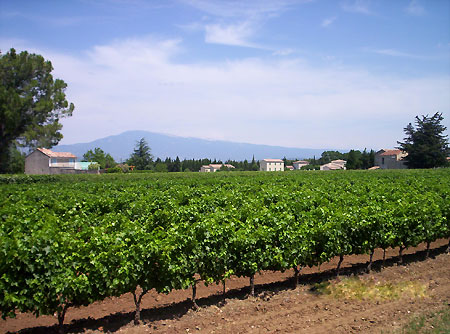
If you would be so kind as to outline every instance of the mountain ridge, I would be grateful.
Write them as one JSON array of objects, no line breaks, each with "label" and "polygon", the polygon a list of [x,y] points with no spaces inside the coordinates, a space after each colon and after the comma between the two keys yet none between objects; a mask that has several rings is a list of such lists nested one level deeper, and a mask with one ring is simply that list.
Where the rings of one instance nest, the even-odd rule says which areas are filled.
[{"label": "mountain ridge", "polygon": [[243,143],[220,140],[212,140],[189,137],[183,137],[140,130],[131,130],[122,133],[101,138],[85,143],[68,144],[55,146],[52,150],[56,152],[70,152],[76,155],[80,159],[89,150],[97,147],[101,148],[104,152],[109,153],[118,162],[124,161],[129,158],[138,140],[145,138],[151,150],[152,155],[156,158],[164,159],[167,157],[185,159],[199,159],[204,158],[215,159],[224,161],[228,159],[242,161],[246,159],[251,160],[253,156],[258,160],[266,158],[281,158],[286,157],[290,159],[303,159],[316,157],[320,157],[321,153],[329,149],[294,148],[289,147],[255,144]]}]

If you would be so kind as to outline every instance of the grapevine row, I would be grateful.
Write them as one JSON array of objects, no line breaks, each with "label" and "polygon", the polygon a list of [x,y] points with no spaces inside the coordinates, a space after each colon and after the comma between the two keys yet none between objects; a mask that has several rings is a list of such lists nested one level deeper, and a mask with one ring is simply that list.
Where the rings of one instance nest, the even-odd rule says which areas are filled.
[{"label": "grapevine row", "polygon": [[136,306],[136,322],[139,321],[142,296],[153,289],[162,294],[178,289],[194,288],[200,278],[205,284],[222,283],[232,275],[249,278],[252,285],[254,275],[263,270],[285,270],[293,268],[298,279],[299,268],[324,263],[336,256],[342,257],[352,254],[372,254],[375,248],[400,247],[401,253],[404,248],[450,236],[450,170],[443,169],[430,171],[316,173],[224,173],[216,175],[193,175],[181,174],[174,176],[155,175],[87,176],[52,178],[1,180],[0,211],[0,310],[3,318],[13,316],[18,312],[32,312],[37,315],[57,313],[61,329],[67,307],[86,305],[105,298],[132,292]]}]

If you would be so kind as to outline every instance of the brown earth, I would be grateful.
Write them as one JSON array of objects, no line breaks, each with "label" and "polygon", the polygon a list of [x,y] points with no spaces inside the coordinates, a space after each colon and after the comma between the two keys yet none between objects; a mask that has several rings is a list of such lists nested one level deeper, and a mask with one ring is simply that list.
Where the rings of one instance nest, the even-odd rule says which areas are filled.
[{"label": "brown earth", "polygon": [[[327,280],[332,283],[340,282],[334,277],[338,259],[334,259],[320,267],[302,268],[299,288],[293,289],[293,271],[279,272],[264,272],[255,277],[256,297],[248,298],[248,278],[233,277],[226,282],[226,302],[222,303],[222,286],[214,285],[207,287],[199,282],[197,292],[199,310],[194,311],[190,302],[191,290],[175,291],[165,296],[152,292],[144,296],[142,303],[142,313],[143,325],[133,326],[134,308],[133,296],[129,294],[95,303],[85,307],[68,309],[65,321],[66,333],[103,333],[114,332],[127,334],[142,333],[324,333],[389,333],[398,328],[414,315],[450,307],[450,255],[444,253],[449,240],[440,240],[432,244],[431,258],[425,259],[425,244],[404,251],[404,266],[397,265],[398,248],[387,250],[385,267],[381,269],[382,250],[375,251],[372,274],[365,273],[368,259],[367,255],[346,256],[342,265],[341,278],[356,274],[362,279],[396,283],[412,281],[423,284],[426,288],[426,297],[412,297],[407,294],[394,299],[373,300],[337,299],[331,296],[318,294],[314,289],[315,283]],[[15,319],[0,320],[0,333],[56,333],[56,317],[48,316],[35,317],[31,314],[18,314]]]}]

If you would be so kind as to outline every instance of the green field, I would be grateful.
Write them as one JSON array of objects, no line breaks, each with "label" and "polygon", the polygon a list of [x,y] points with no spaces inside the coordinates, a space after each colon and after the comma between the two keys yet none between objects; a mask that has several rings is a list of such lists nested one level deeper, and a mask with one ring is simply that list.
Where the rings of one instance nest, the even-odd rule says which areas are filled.
[{"label": "green field", "polygon": [[145,292],[154,289],[162,293],[191,286],[199,276],[206,283],[221,282],[231,275],[251,277],[260,270],[284,270],[323,263],[334,257],[352,254],[370,254],[375,248],[408,247],[450,236],[450,169],[433,170],[306,172],[265,173],[255,172],[202,174],[198,173],[90,175],[66,176],[0,176],[0,310],[3,317],[13,316],[16,311],[33,312],[37,315],[58,313],[62,323],[66,307],[89,304],[107,297],[135,291],[138,286]]}]

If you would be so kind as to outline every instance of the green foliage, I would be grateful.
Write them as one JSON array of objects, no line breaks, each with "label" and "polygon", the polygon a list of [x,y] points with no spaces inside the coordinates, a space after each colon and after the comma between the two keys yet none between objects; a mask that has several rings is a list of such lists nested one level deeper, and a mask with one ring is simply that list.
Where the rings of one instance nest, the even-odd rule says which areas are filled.
[{"label": "green foliage", "polygon": [[156,172],[168,172],[167,164],[166,164],[162,162],[157,162],[154,168],[155,173]]},{"label": "green foliage", "polygon": [[309,165],[303,166],[299,169],[301,170],[320,170],[320,165],[311,164],[307,164]]},{"label": "green foliage", "polygon": [[347,169],[361,169],[362,167],[362,155],[360,151],[356,150],[350,150],[347,155],[346,160],[347,161],[346,166]]},{"label": "green foliage", "polygon": [[109,168],[117,166],[116,165],[116,163],[113,158],[109,153],[106,153],[101,149],[97,147],[93,150],[88,150],[83,156],[83,161],[91,161],[96,162],[101,165],[100,166],[101,169]]},{"label": "green foliage", "polygon": [[119,167],[122,171],[124,173],[128,173],[130,170],[130,166],[127,164],[119,164],[115,167]]},{"label": "green foliage", "polygon": [[12,143],[9,147],[8,151],[3,155],[3,159],[5,159],[6,163],[5,162],[6,169],[2,172],[10,174],[15,174],[24,173],[25,165],[25,154],[20,152],[16,147],[15,143]]},{"label": "green foliage", "polygon": [[109,173],[123,173],[123,169],[119,166],[117,165],[114,167],[106,169],[106,172]]},{"label": "green foliage", "polygon": [[91,163],[90,165],[89,163],[88,170],[97,170],[101,168],[100,164],[96,163]]},{"label": "green foliage", "polygon": [[321,157],[318,161],[319,165],[321,165],[329,163],[334,160],[339,160],[344,159],[344,154],[340,152],[336,151],[324,151],[321,156]]},{"label": "green foliage", "polygon": [[[87,304],[141,288],[143,293],[152,289],[162,293],[189,287],[200,277],[206,284],[222,282],[231,275],[252,276],[261,270],[284,270],[300,266],[311,266],[328,261],[336,255],[365,254],[378,247],[414,246],[421,242],[450,237],[450,172],[447,168],[427,171],[382,171],[375,173],[360,171],[341,173],[283,173],[276,175],[264,173],[213,173],[205,175],[186,173],[167,174],[155,173],[88,175],[28,176],[0,176],[0,311],[3,317],[14,316],[15,312],[32,312],[36,315],[62,313],[67,307]],[[122,171],[120,166],[108,170]]]},{"label": "green foliage", "polygon": [[168,165],[168,171],[171,172],[180,172],[181,170],[181,162],[178,156],[177,156],[173,163],[169,164]]},{"label": "green foliage", "polygon": [[374,166],[375,161],[375,153],[372,149],[369,153],[365,148],[363,152],[362,152],[358,150],[351,150],[347,153],[344,154],[344,158],[343,159],[347,161],[346,166],[347,169],[367,169]]},{"label": "green foliage", "polygon": [[448,165],[447,158],[450,154],[450,150],[447,138],[448,136],[443,134],[446,129],[447,128],[440,123],[444,120],[442,114],[437,112],[431,117],[427,115],[420,118],[416,115],[415,128],[410,122],[404,129],[406,136],[403,142],[398,142],[399,146],[398,148],[408,153],[408,154],[404,159],[408,168],[431,168],[440,167]]},{"label": "green foliage", "polygon": [[151,169],[152,156],[150,152],[150,149],[145,139],[141,138],[137,143],[133,153],[132,153],[130,157],[127,161],[127,164],[131,166],[135,166],[136,169],[139,170]]},{"label": "green foliage", "polygon": [[65,82],[59,79],[54,80],[51,74],[53,68],[51,62],[46,60],[41,56],[24,51],[18,54],[12,49],[0,57],[0,172],[6,171],[8,167],[5,162],[5,156],[11,144],[16,141],[22,146],[31,148],[42,147],[50,148],[58,143],[62,137],[61,131],[62,126],[59,120],[64,117],[71,116],[75,106],[68,103],[64,92],[67,86]]}]

